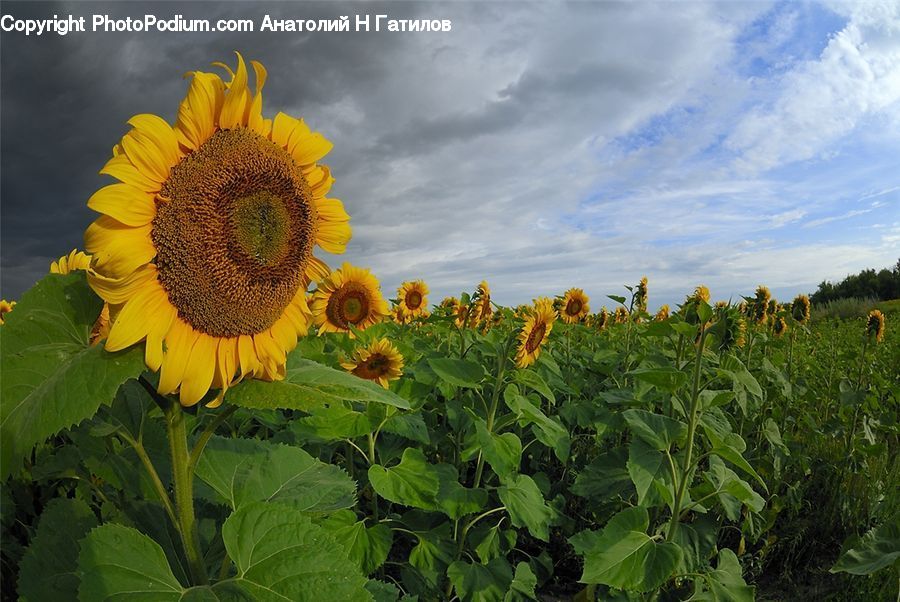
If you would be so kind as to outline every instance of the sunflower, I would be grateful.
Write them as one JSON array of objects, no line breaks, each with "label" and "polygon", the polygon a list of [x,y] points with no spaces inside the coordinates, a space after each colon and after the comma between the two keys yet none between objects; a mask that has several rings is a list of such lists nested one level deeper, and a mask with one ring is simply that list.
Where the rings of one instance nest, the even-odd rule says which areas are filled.
[{"label": "sunflower", "polygon": [[455,317],[454,324],[459,328],[465,328],[470,320],[470,306],[464,305],[466,304],[458,303],[455,309]]},{"label": "sunflower", "polygon": [[320,335],[325,332],[349,332],[352,337],[351,326],[358,330],[363,330],[389,316],[391,312],[381,294],[379,282],[369,270],[344,263],[340,269],[333,272],[319,284],[310,304],[316,326]]},{"label": "sunflower", "polygon": [[422,317],[427,313],[427,297],[429,290],[424,281],[420,280],[404,282],[398,289],[397,294],[398,305],[403,309],[403,312],[411,318]]},{"label": "sunflower", "polygon": [[216,74],[194,71],[174,127],[156,115],[142,114],[128,121],[133,127],[113,149],[113,157],[100,172],[120,181],[96,191],[87,205],[102,214],[85,232],[86,250],[94,256],[89,281],[96,292],[111,305],[120,306],[105,347],[112,352],[146,340],[145,362],[152,371],[161,370],[158,389],[163,395],[178,392],[182,405],[195,405],[212,387],[222,390],[212,405],[220,403],[226,389],[242,377],[283,378],[287,353],[307,331],[311,317],[306,301],[306,286],[327,276],[328,267],[312,255],[315,245],[330,253],[343,253],[351,234],[348,216],[340,201],[326,197],[334,180],[328,168],[317,163],[333,146],[320,134],[312,132],[303,121],[279,112],[273,120],[262,117],[262,90],[268,75],[261,63],[251,62],[256,81],[255,94],[248,86],[248,68],[238,53],[236,69],[217,63],[229,76],[227,83]]},{"label": "sunflower", "polygon": [[469,316],[472,327],[481,322],[486,321],[493,315],[493,308],[491,302],[491,292],[487,281],[482,281],[478,286],[472,298],[472,309]]},{"label": "sunflower", "polygon": [[609,323],[609,312],[605,306],[600,309],[602,310],[596,315],[595,325],[598,330],[605,330]]},{"label": "sunflower", "polygon": [[810,319],[810,308],[811,306],[809,296],[800,293],[794,300],[791,305],[791,313],[794,320],[799,323],[802,324],[806,322]]},{"label": "sunflower", "polygon": [[776,316],[774,320],[773,332],[776,337],[780,337],[784,335],[788,330],[788,326],[786,320],[781,316]]},{"label": "sunflower", "polygon": [[870,337],[874,337],[876,342],[881,342],[883,339],[885,328],[885,317],[881,311],[875,309],[870,311],[867,317],[866,328],[866,334]]},{"label": "sunflower", "polygon": [[664,321],[670,317],[670,309],[668,305],[664,303],[659,309],[655,316],[655,321]]},{"label": "sunflower", "polygon": [[618,306],[615,311],[614,316],[614,324],[622,324],[627,322],[629,317],[629,313],[627,309],[623,306]]},{"label": "sunflower", "polygon": [[520,368],[525,368],[534,363],[540,355],[541,345],[548,338],[557,315],[551,300],[543,298],[535,300],[534,307],[530,311],[518,336],[519,344],[516,355],[516,365]]},{"label": "sunflower", "polygon": [[11,312],[17,303],[16,301],[8,301],[3,298],[0,302],[0,324],[5,324],[5,315]]},{"label": "sunflower", "polygon": [[589,299],[582,289],[576,288],[572,288],[567,290],[562,298],[560,316],[565,323],[570,324],[580,322],[589,312]]},{"label": "sunflower", "polygon": [[771,295],[769,289],[765,286],[761,285],[757,287],[754,298],[750,302],[749,306],[750,316],[756,324],[765,324],[768,320]]},{"label": "sunflower", "polygon": [[398,379],[401,375],[404,364],[403,357],[395,346],[388,339],[382,338],[375,341],[366,347],[357,348],[349,360],[341,362],[342,367],[346,370],[363,379],[375,381],[387,389],[389,381]]},{"label": "sunflower", "polygon": [[411,316],[405,312],[402,306],[398,304],[399,305],[395,305],[391,308],[390,315],[391,319],[396,323],[401,325],[408,324],[411,320]]},{"label": "sunflower", "polygon": [[648,294],[648,278],[643,276],[640,282],[635,289],[633,297],[634,307],[636,311],[643,312],[647,312]]},{"label": "sunflower", "polygon": [[715,322],[711,329],[717,334],[718,346],[718,350],[723,352],[742,347],[745,343],[746,323],[739,309],[733,306],[727,304],[721,307],[717,306]]},{"label": "sunflower", "polygon": [[52,262],[50,266],[50,273],[59,274],[68,274],[76,270],[86,270],[90,268],[91,256],[77,250],[73,249],[68,255],[60,257],[57,261]]}]

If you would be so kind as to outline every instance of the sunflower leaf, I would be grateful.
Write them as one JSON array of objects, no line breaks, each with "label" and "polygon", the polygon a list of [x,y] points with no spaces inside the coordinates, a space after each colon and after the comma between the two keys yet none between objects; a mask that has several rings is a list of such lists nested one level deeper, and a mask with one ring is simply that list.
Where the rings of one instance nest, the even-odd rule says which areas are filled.
[{"label": "sunflower leaf", "polygon": [[25,294],[0,329],[0,371],[3,375],[0,391],[0,477],[4,478],[14,471],[35,445],[64,429],[94,415],[102,404],[110,404],[122,383],[141,374],[144,369],[143,354],[139,346],[115,353],[108,353],[99,345],[91,346],[89,342],[91,330],[102,308],[102,302],[90,289],[82,272],[67,275],[49,274]]},{"label": "sunflower leaf", "polygon": [[253,409],[296,409],[305,411],[346,401],[381,403],[403,409],[410,409],[409,402],[375,383],[312,361],[300,358],[295,352],[288,356],[285,378],[281,381],[267,382],[256,380],[246,380],[228,391],[227,400],[242,407]]}]

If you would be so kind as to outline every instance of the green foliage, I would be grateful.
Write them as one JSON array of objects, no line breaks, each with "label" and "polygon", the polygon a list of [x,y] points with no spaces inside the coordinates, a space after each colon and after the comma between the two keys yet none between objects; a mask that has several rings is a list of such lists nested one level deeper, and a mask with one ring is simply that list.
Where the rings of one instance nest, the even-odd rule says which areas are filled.
[{"label": "green foliage", "polygon": [[90,290],[81,272],[64,276],[49,274],[23,296],[0,330],[0,400],[0,478],[5,478],[16,469],[34,446],[60,431],[94,415],[102,404],[110,404],[121,382],[140,375],[144,367],[141,349],[132,348],[112,355],[89,343],[91,329],[101,311],[102,303]]},{"label": "green foliage", "polygon": [[874,573],[888,566],[895,565],[900,557],[900,514],[891,521],[869,531],[860,538],[852,538],[846,543],[839,559],[831,569],[831,572],[844,572],[856,575],[866,575]]},{"label": "green foliage", "polygon": [[836,284],[825,281],[819,284],[817,291],[809,297],[813,304],[822,304],[841,299],[857,297],[862,297],[886,300],[900,298],[900,258],[895,265],[892,269],[882,269],[877,272],[873,269],[866,269],[854,275],[849,275],[843,280]]}]

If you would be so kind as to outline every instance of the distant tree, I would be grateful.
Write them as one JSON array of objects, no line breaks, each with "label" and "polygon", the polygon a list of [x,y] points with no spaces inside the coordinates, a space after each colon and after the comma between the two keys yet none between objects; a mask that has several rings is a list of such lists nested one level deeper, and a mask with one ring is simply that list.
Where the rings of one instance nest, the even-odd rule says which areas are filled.
[{"label": "distant tree", "polygon": [[877,272],[873,269],[866,269],[854,275],[849,275],[843,280],[836,284],[826,281],[820,283],[817,290],[810,298],[813,303],[820,304],[840,299],[855,297],[866,297],[881,300],[900,298],[900,258],[892,269],[885,268]]}]

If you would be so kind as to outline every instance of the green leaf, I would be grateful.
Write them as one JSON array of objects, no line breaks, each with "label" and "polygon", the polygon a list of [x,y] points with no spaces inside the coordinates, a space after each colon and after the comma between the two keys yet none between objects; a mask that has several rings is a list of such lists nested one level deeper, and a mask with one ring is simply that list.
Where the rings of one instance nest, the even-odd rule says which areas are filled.
[{"label": "green leaf", "polygon": [[546,504],[539,488],[532,478],[526,475],[516,475],[502,480],[502,486],[498,489],[498,493],[510,516],[513,526],[520,527],[526,527],[533,536],[543,541],[549,541],[549,525],[553,515],[551,508]]},{"label": "green leaf", "polygon": [[481,365],[470,361],[452,358],[432,358],[428,360],[428,364],[435,373],[443,380],[453,385],[465,388],[476,388],[480,387],[480,382],[485,376],[484,370]]},{"label": "green leaf", "polygon": [[729,549],[721,549],[718,555],[717,568],[707,573],[701,578],[695,579],[699,585],[708,587],[707,591],[696,594],[690,599],[713,602],[752,602],[755,598],[755,588],[747,585],[742,576],[742,569],[735,553]]},{"label": "green leaf", "polygon": [[511,432],[500,435],[488,432],[484,421],[479,419],[476,423],[477,440],[485,459],[497,475],[501,477],[506,477],[518,472],[521,461],[522,445],[517,435]]},{"label": "green leaf", "polygon": [[78,563],[81,580],[78,599],[84,602],[94,602],[108,600],[126,600],[180,601],[185,590],[172,573],[162,548],[147,536],[132,528],[110,523],[96,528],[82,540]]},{"label": "green leaf", "polygon": [[322,512],[351,507],[355,504],[356,487],[354,482],[342,469],[319,461],[300,448],[250,439],[213,437],[202,454],[196,469],[196,475],[210,486],[235,511],[248,503],[260,501],[285,503],[298,510],[312,512]]},{"label": "green leaf", "polygon": [[657,368],[641,368],[630,371],[628,374],[641,381],[648,383],[671,393],[676,391],[687,382],[688,377],[687,373],[681,371],[671,367],[659,367]]},{"label": "green leaf", "polygon": [[[449,539],[449,530],[438,528],[424,533],[416,533],[419,540],[410,552],[409,557],[409,563],[420,572],[423,578],[434,588],[444,575],[446,567],[453,561],[456,550],[456,546],[453,541]],[[444,527],[449,526],[445,523]]]},{"label": "green leaf", "polygon": [[579,496],[600,501],[612,498],[618,495],[626,496],[634,491],[631,477],[626,466],[626,450],[622,448],[617,448],[608,452],[603,453],[598,456],[580,472],[571,488],[572,493]]},{"label": "green leaf", "polygon": [[499,557],[492,560],[485,565],[468,563],[464,561],[455,561],[447,568],[447,575],[454,587],[459,598],[463,602],[502,602],[503,598],[513,579],[513,573],[508,561],[504,558]]},{"label": "green leaf", "polygon": [[740,388],[745,390],[758,399],[763,399],[763,390],[756,378],[750,373],[742,362],[738,358],[730,354],[722,361],[721,369],[724,370],[726,375],[731,377],[736,389]]},{"label": "green leaf", "polygon": [[440,487],[440,474],[433,466],[429,464],[423,452],[416,448],[405,448],[400,463],[390,468],[385,468],[379,465],[372,465],[368,471],[369,480],[377,494],[393,502],[424,509],[433,509],[436,503],[435,499]]},{"label": "green leaf", "polygon": [[536,372],[530,369],[519,369],[514,372],[514,378],[517,382],[538,392],[553,404],[557,402],[552,390],[540,375]]},{"label": "green leaf", "polygon": [[584,571],[580,581],[584,583],[599,583],[626,590],[645,592],[658,588],[672,576],[681,560],[681,550],[678,545],[670,542],[659,543],[646,534],[649,520],[646,508],[635,507],[624,510],[612,518],[593,543],[594,547],[586,552]]},{"label": "green leaf", "polygon": [[450,464],[443,463],[433,466],[439,475],[440,485],[436,498],[435,509],[441,510],[452,519],[456,520],[479,511],[485,507],[488,501],[488,494],[486,490],[481,488],[473,489],[467,488],[461,485],[458,480],[459,476],[456,467]]},{"label": "green leaf", "polygon": [[771,418],[767,418],[764,425],[763,433],[768,442],[774,447],[779,449],[784,454],[789,456],[790,454],[789,448],[785,445],[782,439],[778,425]]},{"label": "green leaf", "polygon": [[749,484],[738,477],[733,471],[726,467],[721,459],[716,455],[710,455],[709,460],[709,469],[704,475],[717,492],[730,495],[757,512],[761,511],[765,504],[764,499],[755,492]]},{"label": "green leaf", "polygon": [[369,575],[380,567],[386,560],[393,542],[393,533],[390,528],[383,524],[377,524],[367,528],[364,521],[356,521],[356,514],[349,510],[343,510],[329,516],[321,525],[344,547],[348,556],[360,569],[363,575]]},{"label": "green leaf", "polygon": [[547,416],[526,397],[518,394],[510,386],[504,393],[504,399],[508,407],[517,414],[519,426],[525,426],[532,423],[535,427],[535,436],[545,445],[553,449],[556,456],[562,462],[567,462],[571,444],[571,440],[567,429],[557,421]]},{"label": "green leaf", "polygon": [[861,538],[856,538],[849,540],[835,565],[829,570],[833,573],[844,572],[856,575],[868,575],[892,564],[900,558],[900,515],[896,515],[894,520],[869,531]]},{"label": "green leaf", "polygon": [[477,528],[472,531],[470,535],[470,541],[478,542],[473,546],[480,560],[483,564],[488,562],[494,558],[505,555],[507,551],[512,549],[515,545],[517,537],[516,531],[512,529],[502,529],[500,524],[497,524],[492,527],[481,529]]},{"label": "green leaf", "polygon": [[688,428],[686,424],[668,417],[648,412],[644,410],[631,409],[623,412],[623,416],[635,435],[639,437],[655,449],[661,451],[670,449],[673,444],[682,444],[686,438]]},{"label": "green leaf", "polygon": [[407,439],[428,445],[430,445],[431,441],[428,428],[421,413],[407,413],[397,414],[389,418],[382,428],[383,431],[392,433],[403,437]]},{"label": "green leaf", "polygon": [[58,498],[50,501],[42,512],[35,534],[19,566],[18,592],[23,598],[31,601],[76,599],[80,580],[77,573],[80,540],[99,523],[87,503],[78,499]]},{"label": "green leaf", "polygon": [[766,484],[760,476],[743,456],[742,453],[746,448],[746,444],[739,434],[735,433],[729,433],[721,434],[714,429],[707,426],[707,422],[703,422],[704,431],[712,444],[712,448],[711,452],[730,462],[751,476],[768,492]]},{"label": "green leaf", "polygon": [[231,591],[236,586],[251,599],[263,602],[271,601],[314,602],[325,600],[370,601],[372,596],[364,589],[367,581],[339,543],[324,529],[312,523],[309,517],[301,512],[280,504],[252,503],[241,508],[226,520],[222,529],[222,537],[229,556],[237,566],[237,575],[233,578],[213,585],[214,592]]},{"label": "green leaf", "polygon": [[648,445],[642,439],[634,439],[629,446],[629,458],[626,465],[628,472],[638,494],[638,503],[644,507],[650,507],[665,503],[671,508],[674,503],[674,487],[671,476],[669,461],[665,454]]},{"label": "green leaf", "polygon": [[370,579],[366,584],[366,589],[373,597],[376,602],[396,602],[400,597],[400,590],[392,583],[388,583],[381,581]]},{"label": "green leaf", "polygon": [[102,404],[110,404],[119,386],[128,379],[139,376],[144,369],[143,352],[139,345],[117,353],[104,352],[101,345],[90,346],[89,339],[91,329],[102,308],[102,302],[88,287],[83,272],[63,276],[52,274],[45,277],[22,297],[0,331],[0,479],[4,479],[15,470],[35,445],[64,429],[94,415]]},{"label": "green leaf", "polygon": [[526,600],[538,600],[535,590],[537,583],[537,579],[528,563],[523,561],[518,563],[516,567],[515,575],[508,591],[504,597],[504,602],[518,602]]},{"label": "green leaf", "polygon": [[375,383],[312,361],[301,358],[296,350],[288,355],[285,380],[271,382],[249,379],[230,389],[226,396],[227,400],[242,407],[253,409],[297,409],[307,411],[326,405],[334,405],[344,401],[379,403],[409,410],[409,402]]},{"label": "green leaf", "polygon": [[292,421],[290,428],[301,437],[305,439],[316,439],[324,441],[334,441],[353,438],[368,434],[374,430],[367,415],[353,410],[342,405],[335,405],[309,409],[310,416],[298,418]]}]

